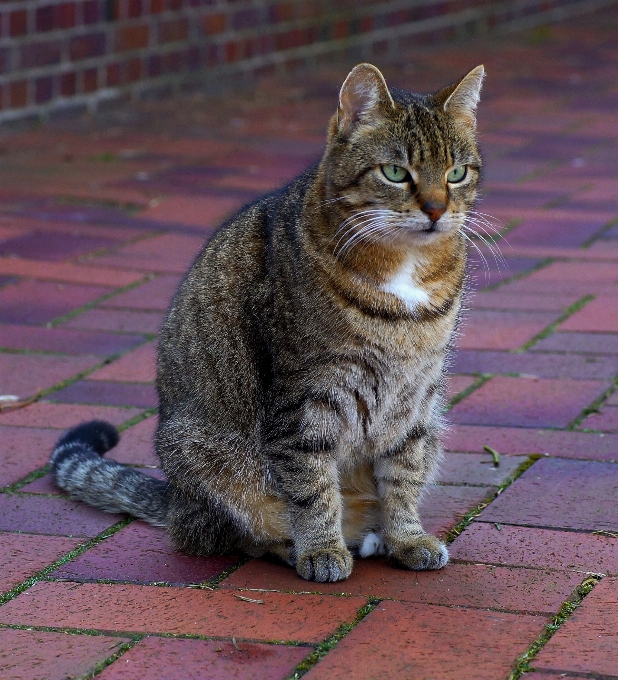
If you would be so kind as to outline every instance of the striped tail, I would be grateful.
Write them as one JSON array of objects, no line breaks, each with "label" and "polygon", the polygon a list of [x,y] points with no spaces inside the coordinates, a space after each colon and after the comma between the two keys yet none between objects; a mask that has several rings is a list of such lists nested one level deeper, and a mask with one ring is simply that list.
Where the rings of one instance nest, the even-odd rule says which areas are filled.
[{"label": "striped tail", "polygon": [[119,435],[115,427],[105,421],[91,421],[75,427],[66,432],[56,444],[50,460],[52,471],[56,485],[65,490],[74,498],[107,512],[124,513],[157,526],[166,526],[168,483],[152,478],[134,469],[111,460],[103,459],[102,455],[114,447],[119,442]]}]

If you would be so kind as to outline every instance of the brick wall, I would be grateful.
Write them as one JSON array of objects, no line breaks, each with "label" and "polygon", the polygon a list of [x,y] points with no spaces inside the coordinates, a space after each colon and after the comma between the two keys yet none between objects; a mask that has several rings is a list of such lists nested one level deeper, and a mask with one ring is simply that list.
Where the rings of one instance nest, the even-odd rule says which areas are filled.
[{"label": "brick wall", "polygon": [[92,106],[125,96],[145,96],[209,79],[230,83],[278,68],[292,68],[323,59],[352,56],[368,59],[377,54],[384,59],[411,35],[428,42],[486,30],[530,25],[610,4],[617,0],[185,0],[0,0],[0,121],[29,116],[38,116],[69,108]]}]

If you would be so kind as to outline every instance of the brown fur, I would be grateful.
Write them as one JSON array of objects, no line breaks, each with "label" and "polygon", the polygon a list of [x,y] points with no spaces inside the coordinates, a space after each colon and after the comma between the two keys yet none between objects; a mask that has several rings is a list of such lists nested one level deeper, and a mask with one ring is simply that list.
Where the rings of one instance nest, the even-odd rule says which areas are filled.
[{"label": "brown fur", "polygon": [[[57,480],[78,497],[95,504],[103,493],[106,509],[127,508],[146,520],[164,524],[178,549],[201,556],[239,549],[253,555],[274,554],[294,565],[303,578],[326,582],[344,579],[352,572],[352,550],[367,557],[382,538],[384,550],[395,563],[411,569],[439,568],[447,562],[446,547],[423,530],[417,510],[420,497],[439,460],[444,365],[460,309],[465,274],[466,252],[462,226],[475,198],[481,163],[474,136],[474,114],[483,73],[480,66],[456,84],[428,97],[388,90],[380,71],[364,63],[353,70],[342,87],[338,108],[329,125],[326,151],[321,161],[285,188],[247,207],[222,226],[200,253],[175,296],[160,335],[157,383],[160,401],[156,448],[171,485],[167,491],[140,482],[139,475],[110,467],[107,477],[95,451],[107,450],[99,440],[110,440],[110,426],[97,423],[64,436],[54,455]],[[88,489],[72,480],[82,461],[87,459],[92,480],[122,479],[161,498],[148,503],[122,497],[123,489]],[[82,441],[84,432],[97,444],[92,451]]]}]

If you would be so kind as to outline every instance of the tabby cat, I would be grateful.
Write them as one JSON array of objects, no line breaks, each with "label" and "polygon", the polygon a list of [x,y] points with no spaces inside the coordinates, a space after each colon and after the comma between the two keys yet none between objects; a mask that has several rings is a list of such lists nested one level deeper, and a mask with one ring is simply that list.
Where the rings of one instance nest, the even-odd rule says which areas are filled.
[{"label": "tabby cat", "polygon": [[176,548],[196,556],[241,551],[254,556],[272,554],[295,566],[301,578],[322,582],[346,579],[352,571],[352,555],[387,554],[396,565],[415,570],[443,568],[449,558],[445,545],[422,528],[418,513],[419,499],[440,458],[445,361],[458,317],[465,280],[466,251],[463,226],[476,194],[482,164],[475,140],[475,111],[485,70],[480,65],[457,83],[427,97],[387,88],[383,75],[371,64],[359,64],[342,85],[337,112],[330,121],[324,158],[288,185],[245,208],[223,225],[204,247],[175,295],[159,338],[157,387],[160,401],[156,448],[169,484],[100,457],[119,440],[114,427],[102,422],[85,423],[62,436],[50,459],[57,484],[75,497],[104,510],[125,513],[166,528]]}]

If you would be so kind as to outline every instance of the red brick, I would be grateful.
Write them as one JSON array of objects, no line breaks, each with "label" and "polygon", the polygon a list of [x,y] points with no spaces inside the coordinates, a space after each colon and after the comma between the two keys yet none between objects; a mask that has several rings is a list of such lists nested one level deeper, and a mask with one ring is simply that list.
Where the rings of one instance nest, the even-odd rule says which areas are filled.
[{"label": "red brick", "polygon": [[311,650],[303,646],[268,645],[243,642],[235,646],[230,642],[147,637],[122,656],[121,660],[106,668],[100,675],[102,680],[141,680],[146,677],[152,680],[162,680],[173,677],[181,667],[183,679],[192,680],[199,680],[203,678],[233,678],[237,680],[252,680],[256,678],[279,680],[289,677],[293,670]]},{"label": "red brick", "polygon": [[137,465],[152,465],[159,466],[160,462],[154,452],[154,437],[157,421],[157,417],[153,416],[144,420],[121,433],[121,437],[118,446],[111,451],[107,456],[119,462]]},{"label": "red brick", "polygon": [[155,279],[147,282],[128,291],[119,294],[107,300],[101,304],[101,307],[124,308],[142,310],[155,310],[166,311],[170,304],[172,297],[175,293],[180,283],[180,278],[175,276],[160,276]]},{"label": "red brick", "polygon": [[[368,596],[417,603],[490,609],[505,609],[522,612],[551,614],[559,609],[563,601],[569,597],[582,580],[581,573],[561,574],[551,571],[498,567],[479,565],[450,564],[440,570],[422,572],[408,571],[391,567],[386,559],[355,560],[352,576],[344,582],[329,584],[312,584],[311,590],[323,593]],[[307,589],[307,584],[299,580],[292,568],[259,560],[252,560],[223,580],[221,587],[226,588],[257,590],[280,590],[301,592]]]},{"label": "red brick", "polygon": [[28,15],[27,10],[15,10],[10,13],[9,26],[9,31],[10,37],[16,37],[27,34]]},{"label": "red brick", "polygon": [[83,91],[86,93],[92,92],[96,90],[98,86],[98,71],[96,68],[84,70],[82,75],[83,81]]},{"label": "red brick", "polygon": [[73,96],[76,91],[76,75],[73,71],[72,73],[65,73],[60,76],[60,91],[61,95],[66,96]]},{"label": "red brick", "polygon": [[[128,311],[96,308],[88,310],[62,324],[62,328],[69,328],[126,332],[157,334],[163,320],[163,315],[158,312]],[[2,345],[1,332],[0,327],[0,345]]]},{"label": "red brick", "polygon": [[117,30],[115,40],[115,52],[119,52],[143,48],[148,45],[149,35],[149,27],[143,23],[143,25],[129,26]]},{"label": "red brick", "polygon": [[518,656],[523,653],[542,631],[547,619],[541,617],[393,602],[382,602],[338,644],[336,648],[306,674],[307,680],[331,680],[352,677],[356,680],[408,680],[412,678],[439,678],[443,680],[459,680],[470,677],[476,680],[494,680],[499,677],[506,677]]},{"label": "red brick", "polygon": [[97,286],[106,286],[122,287],[138,282],[144,278],[142,274],[131,272],[125,272],[107,268],[86,266],[63,263],[40,262],[11,258],[0,258],[0,275],[5,274],[47,280]]},{"label": "red brick", "polygon": [[616,511],[616,496],[618,488],[618,465],[593,461],[579,461],[543,458],[539,460],[484,510],[480,516],[480,521],[515,524],[539,527],[618,531],[618,515]]},{"label": "red brick", "polygon": [[545,312],[524,312],[515,310],[507,312],[488,310],[473,310],[464,321],[462,329],[462,337],[458,338],[457,345],[459,349],[483,349],[506,350],[515,349],[521,346],[538,334],[556,319],[556,314]]},{"label": "red brick", "polygon": [[25,397],[31,395],[39,388],[46,389],[81,372],[94,366],[100,362],[100,358],[88,356],[72,357],[45,355],[11,354],[0,353],[0,394],[10,394]]},{"label": "red brick", "polygon": [[560,331],[593,332],[597,332],[618,333],[618,299],[614,298],[600,296],[589,303],[570,317],[558,327]]},{"label": "red brick", "polygon": [[17,494],[9,495],[0,493],[0,530],[28,533],[61,536],[93,537],[124,518],[120,515],[102,512],[84,504],[72,501],[64,497],[53,498],[21,495]]},{"label": "red brick", "polygon": [[203,227],[205,232],[209,231],[223,219],[236,211],[242,204],[242,200],[224,197],[208,197],[194,196],[190,197],[180,196],[171,196],[163,199],[156,205],[149,208],[137,216],[138,218]]},{"label": "red brick", "polygon": [[141,522],[136,521],[57,570],[50,576],[74,581],[89,580],[121,581],[139,583],[165,582],[172,585],[199,584],[217,575],[237,563],[238,558],[229,556],[199,557],[180,554],[174,550],[164,529],[147,525]]},{"label": "red brick", "polygon": [[20,108],[25,107],[28,103],[28,85],[27,81],[20,81],[16,82],[10,83],[9,88],[9,99],[11,108]]},{"label": "red brick", "polygon": [[140,413],[139,409],[126,409],[103,406],[81,406],[38,402],[22,409],[8,410],[0,413],[0,425],[7,425],[27,427],[38,427],[64,429],[72,427],[80,422],[97,419],[102,419],[110,422],[115,425],[120,425]]},{"label": "red brick", "polygon": [[508,455],[500,457],[499,465],[495,467],[492,455],[486,452],[481,454],[467,453],[447,453],[440,465],[437,481],[442,483],[455,484],[463,484],[497,486],[501,484],[514,472],[517,467],[527,459],[525,456],[514,456]]},{"label": "red brick", "polygon": [[147,586],[95,584],[85,583],[76,588],[74,582],[38,582],[28,592],[28,596],[21,595],[0,608],[0,622],[42,626],[92,628],[104,630],[169,633],[245,638],[255,640],[281,640],[319,642],[337,630],[342,623],[353,621],[359,608],[366,602],[363,598],[337,598],[315,595],[289,595],[278,593],[260,594],[261,604],[239,600],[234,592]]},{"label": "red brick", "polygon": [[566,427],[587,406],[607,388],[607,384],[602,381],[554,379],[535,379],[504,377],[499,376],[493,378],[451,409],[448,419],[461,424],[518,426],[523,427]]},{"label": "red brick", "polygon": [[154,382],[156,373],[156,356],[157,346],[156,342],[151,342],[127,353],[118,359],[92,373],[88,377],[89,380],[117,381],[128,382]]},{"label": "red brick", "polygon": [[555,262],[533,273],[527,279],[528,281],[539,282],[564,282],[569,283],[578,282],[586,284],[593,283],[602,283],[615,284],[618,280],[618,275],[615,263],[601,262]]},{"label": "red brick", "polygon": [[610,461],[618,460],[618,436],[607,434],[586,433],[570,431],[540,430],[520,428],[471,426],[458,425],[449,429],[445,439],[448,448],[453,451],[481,452],[486,444],[502,453],[514,454],[521,453],[532,453],[563,457]]},{"label": "red brick", "polygon": [[33,536],[25,534],[16,534],[0,532],[0,592],[7,592],[59,559],[72,550],[81,542],[77,539],[53,536]]},{"label": "red brick", "polygon": [[447,382],[447,397],[450,401],[455,396],[475,383],[477,379],[476,377],[461,375],[449,375]]},{"label": "red brick", "polygon": [[[119,353],[130,349],[144,340],[143,336],[134,335],[73,330],[65,330],[67,324],[60,327],[36,327],[13,324],[0,324],[0,347],[12,349],[24,349],[34,351],[44,351],[74,355],[85,354],[110,355]],[[145,320],[143,326],[149,322]]]},{"label": "red brick", "polygon": [[31,680],[35,678],[56,679],[86,676],[93,672],[96,666],[114,654],[127,639],[106,636],[78,635],[37,631],[2,629],[0,633],[0,664],[8,680]]},{"label": "red brick", "polygon": [[2,465],[0,469],[0,487],[15,483],[31,472],[41,467],[47,463],[53,446],[58,438],[58,430],[35,429],[4,426],[0,428],[0,449],[2,453]]},{"label": "red brick", "polygon": [[37,79],[35,82],[35,102],[38,104],[44,103],[50,100],[53,95],[53,79],[49,77]]},{"label": "red brick", "polygon": [[533,664],[536,669],[542,669],[562,671],[570,671],[611,676],[615,676],[618,665],[618,612],[616,605],[618,598],[618,579],[603,579],[586,598],[581,605],[552,637],[534,660]]},{"label": "red brick", "polygon": [[594,572],[612,574],[618,574],[618,541],[607,536],[504,525],[500,525],[500,531],[495,525],[475,522],[460,535],[449,547],[451,559],[478,563],[546,569],[570,569],[582,572]]},{"label": "red brick", "polygon": [[137,57],[126,62],[126,82],[134,82],[139,79],[142,75],[142,66],[141,59]]}]

